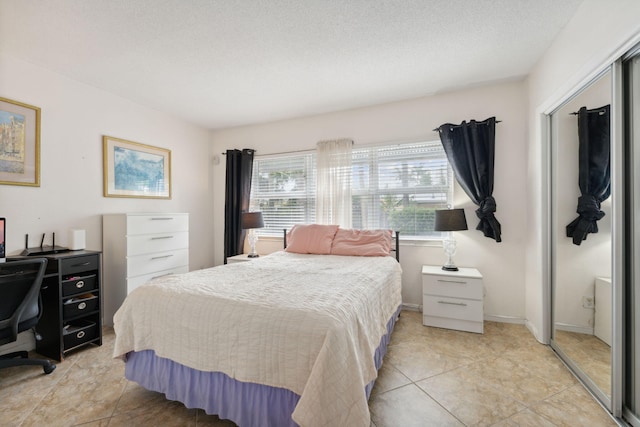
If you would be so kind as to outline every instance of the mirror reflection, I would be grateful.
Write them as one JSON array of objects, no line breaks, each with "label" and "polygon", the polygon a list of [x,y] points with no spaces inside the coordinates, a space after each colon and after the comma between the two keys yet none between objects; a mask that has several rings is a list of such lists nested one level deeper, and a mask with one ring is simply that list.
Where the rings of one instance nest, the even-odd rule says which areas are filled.
[{"label": "mirror reflection", "polygon": [[551,202],[553,231],[552,240],[552,284],[553,324],[552,341],[610,400],[611,392],[611,356],[612,304],[611,296],[612,208],[609,178],[609,107],[611,103],[611,75],[610,70],[551,114]]}]

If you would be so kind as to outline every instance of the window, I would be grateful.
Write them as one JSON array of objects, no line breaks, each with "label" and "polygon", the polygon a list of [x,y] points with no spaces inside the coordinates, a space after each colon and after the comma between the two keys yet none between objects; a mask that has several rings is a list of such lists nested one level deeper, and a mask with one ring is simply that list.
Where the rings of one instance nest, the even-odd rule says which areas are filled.
[{"label": "window", "polygon": [[307,153],[259,157],[254,158],[250,204],[250,211],[262,211],[265,227],[259,230],[259,235],[282,235],[282,229],[289,229],[295,224],[315,222],[315,190],[316,186],[315,167],[315,154]]},{"label": "window", "polygon": [[[434,211],[451,205],[453,193],[453,176],[440,141],[426,142],[357,148],[353,149],[352,182],[352,204],[353,228],[375,229],[386,228],[400,231],[402,239],[419,239],[440,238],[440,232],[434,232]],[[298,223],[312,223],[315,219],[315,153],[304,153],[273,156],[255,157],[251,198],[251,209],[263,211],[265,228],[260,230],[261,235],[281,235],[283,228],[289,228]]]}]

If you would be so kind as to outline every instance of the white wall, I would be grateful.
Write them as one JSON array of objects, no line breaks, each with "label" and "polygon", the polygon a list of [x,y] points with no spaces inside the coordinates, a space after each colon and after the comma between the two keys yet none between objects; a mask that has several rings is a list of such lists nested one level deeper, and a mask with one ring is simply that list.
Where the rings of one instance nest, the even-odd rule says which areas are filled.
[{"label": "white wall", "polygon": [[[353,139],[356,145],[361,145],[418,140],[438,140],[438,134],[433,129],[446,122],[458,123],[470,119],[483,120],[494,115],[502,122],[496,126],[496,164],[494,194],[497,204],[496,216],[502,225],[503,242],[497,243],[474,229],[478,222],[475,212],[476,208],[460,188],[456,188],[454,195],[456,206],[465,208],[470,231],[456,233],[458,249],[455,259],[457,265],[477,267],[483,274],[486,291],[485,314],[490,318],[501,316],[514,321],[523,321],[525,312],[524,289],[525,210],[526,148],[526,98],[524,82],[509,82],[422,98],[359,109],[278,122],[229,129],[213,132],[213,153],[219,155],[220,163],[213,170],[214,193],[215,263],[220,264],[223,260],[224,200],[225,162],[220,153],[233,148],[252,148],[257,150],[257,155],[291,151],[313,149],[318,140],[346,137]],[[421,265],[426,264],[442,265],[445,259],[441,246],[403,245],[401,249],[401,262],[403,269],[403,301],[408,304],[421,305]],[[281,248],[281,242],[268,244],[262,242],[258,249],[264,253]]]},{"label": "white wall", "polygon": [[[101,215],[106,213],[151,211],[174,212],[189,212],[192,230],[190,237],[190,269],[213,265],[207,226],[209,222],[208,205],[209,191],[209,134],[206,130],[98,89],[83,84],[42,68],[4,55],[0,55],[0,96],[41,108],[41,187],[0,185],[0,215],[7,218],[7,253],[20,252],[24,244],[24,236],[27,232],[36,247],[42,234],[56,232],[56,243],[65,246],[69,229],[77,228],[86,229],[86,249],[102,250]],[[113,198],[103,198],[102,135],[107,135],[169,149],[172,153],[172,200]]]},{"label": "white wall", "polygon": [[[210,221],[209,134],[206,130],[100,90],[66,78],[58,74],[4,55],[0,55],[0,96],[41,108],[41,187],[0,185],[0,216],[7,217],[7,254],[20,253],[24,246],[24,236],[28,232],[33,246],[38,246],[42,233],[47,233],[46,243],[50,242],[50,233],[56,232],[56,245],[67,246],[68,230],[75,228],[86,229],[86,249],[102,250],[102,214],[121,212],[188,212],[190,216],[190,268],[195,269],[213,265]],[[108,135],[172,150],[172,200],[153,200],[103,197],[102,152],[102,135]],[[17,345],[0,348],[0,354],[15,348],[34,349],[34,342],[31,336],[21,334]]]},{"label": "white wall", "polygon": [[615,59],[636,40],[640,29],[640,3],[636,0],[619,0],[604,2],[597,0],[585,0],[576,14],[546,52],[527,79],[529,104],[528,114],[529,132],[527,175],[527,200],[528,210],[526,243],[526,315],[530,329],[541,342],[548,342],[549,334],[548,289],[543,269],[545,254],[545,188],[547,183],[544,159],[546,155],[546,138],[544,138],[542,114],[557,106],[572,92]]}]

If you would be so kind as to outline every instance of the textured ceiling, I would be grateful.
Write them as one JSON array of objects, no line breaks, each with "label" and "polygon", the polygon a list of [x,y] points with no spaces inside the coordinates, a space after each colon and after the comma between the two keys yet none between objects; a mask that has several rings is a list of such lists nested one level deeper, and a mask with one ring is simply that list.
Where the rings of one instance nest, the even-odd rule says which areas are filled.
[{"label": "textured ceiling", "polygon": [[212,129],[329,112],[423,96],[467,86],[525,77],[583,0],[206,0],[0,0],[0,52],[44,67],[71,78]]}]

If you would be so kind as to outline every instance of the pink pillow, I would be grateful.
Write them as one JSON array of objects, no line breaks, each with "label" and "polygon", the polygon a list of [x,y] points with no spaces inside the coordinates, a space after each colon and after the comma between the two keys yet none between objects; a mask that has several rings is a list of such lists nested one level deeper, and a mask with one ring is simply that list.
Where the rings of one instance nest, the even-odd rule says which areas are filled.
[{"label": "pink pillow", "polygon": [[363,256],[385,256],[389,255],[392,247],[392,230],[366,230],[344,229],[339,229],[335,235],[331,249],[331,255],[338,255]]},{"label": "pink pillow", "polygon": [[284,251],[305,254],[315,254],[326,255],[330,254],[333,239],[339,226],[337,225],[329,225],[311,224],[309,225],[296,225],[291,229],[287,235],[287,247]]}]

